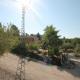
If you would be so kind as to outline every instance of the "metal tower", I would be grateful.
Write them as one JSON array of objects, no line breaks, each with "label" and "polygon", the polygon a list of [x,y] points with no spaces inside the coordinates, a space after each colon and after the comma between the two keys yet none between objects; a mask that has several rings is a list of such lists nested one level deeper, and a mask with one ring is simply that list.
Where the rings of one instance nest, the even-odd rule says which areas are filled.
[{"label": "metal tower", "polygon": [[[17,67],[16,75],[15,80],[25,80],[25,58],[22,56],[23,57],[19,57],[19,59]],[[20,47],[23,48],[24,48],[25,44],[25,40],[24,42],[25,38],[25,7],[23,5],[22,10],[22,20],[21,33],[20,41],[21,41]]]},{"label": "metal tower", "polygon": [[24,38],[25,34],[25,7],[23,5],[22,10],[22,23],[21,32],[21,36],[23,36],[22,39],[24,39],[20,41],[24,41],[25,36]]}]

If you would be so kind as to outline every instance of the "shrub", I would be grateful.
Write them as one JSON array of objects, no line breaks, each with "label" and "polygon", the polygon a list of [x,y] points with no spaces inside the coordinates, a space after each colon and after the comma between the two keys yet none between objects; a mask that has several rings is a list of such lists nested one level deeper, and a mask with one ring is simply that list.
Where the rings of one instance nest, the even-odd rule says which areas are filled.
[{"label": "shrub", "polygon": [[37,44],[32,44],[28,46],[28,49],[33,50],[37,50],[38,48]]},{"label": "shrub", "polygon": [[55,56],[53,55],[59,56],[60,54],[59,55],[59,50],[56,46],[55,48],[53,47],[51,48],[49,48],[49,49],[48,55],[51,56]]},{"label": "shrub", "polygon": [[27,47],[23,44],[18,44],[16,47],[11,50],[11,52],[17,55],[22,57],[26,57],[28,52]]},{"label": "shrub", "polygon": [[80,45],[77,44],[75,48],[75,55],[76,57],[80,57]]}]

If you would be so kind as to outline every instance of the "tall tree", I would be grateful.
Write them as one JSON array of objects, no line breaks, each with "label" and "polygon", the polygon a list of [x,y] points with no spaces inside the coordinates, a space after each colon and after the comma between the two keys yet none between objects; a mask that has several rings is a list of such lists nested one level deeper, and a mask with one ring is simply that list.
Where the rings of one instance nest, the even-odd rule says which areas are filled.
[{"label": "tall tree", "polygon": [[2,25],[0,21],[0,28],[2,28]]},{"label": "tall tree", "polygon": [[39,40],[41,40],[41,36],[39,32],[35,35],[37,36]]},{"label": "tall tree", "polygon": [[3,54],[4,50],[5,52],[6,44],[6,35],[4,31],[4,27],[3,29],[1,22],[0,25],[0,54]]},{"label": "tall tree", "polygon": [[56,30],[55,27],[54,28],[51,24],[50,26],[47,26],[44,31],[45,31],[43,36],[43,40],[48,49],[49,53],[49,55],[55,55],[53,54],[58,55],[59,51],[59,47],[61,43],[61,39],[60,41],[58,34],[59,31]]},{"label": "tall tree", "polygon": [[11,49],[15,47],[13,46],[16,46],[19,42],[19,31],[16,25],[12,24],[8,25],[8,27],[6,31],[6,33],[7,37],[6,35],[7,43],[7,49],[11,50]]},{"label": "tall tree", "polygon": [[19,36],[19,31],[16,25],[12,24],[11,25],[10,30],[12,34],[12,35],[17,36]]},{"label": "tall tree", "polygon": [[77,44],[74,50],[75,50],[75,56],[79,56],[80,58],[80,44]]}]

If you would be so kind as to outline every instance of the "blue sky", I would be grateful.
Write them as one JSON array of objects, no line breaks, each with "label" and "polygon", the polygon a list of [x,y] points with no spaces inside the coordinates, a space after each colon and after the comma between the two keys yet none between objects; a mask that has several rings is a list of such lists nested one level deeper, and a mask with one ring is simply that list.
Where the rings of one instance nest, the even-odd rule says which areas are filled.
[{"label": "blue sky", "polygon": [[[70,38],[76,37],[80,37],[80,0],[32,0],[35,1],[35,2],[32,7],[34,8],[34,11],[28,10],[26,8],[25,24],[25,31],[30,34],[33,33],[35,34],[39,32],[42,34],[43,34],[44,30],[44,28],[48,25],[52,25],[57,28],[55,29],[58,30],[59,30],[59,35],[63,36],[62,37],[64,36]],[[0,0],[0,22],[1,22],[6,25],[8,24],[6,23],[10,23],[10,22],[17,25],[20,30],[21,27],[21,14],[22,14],[20,9],[16,6],[15,5],[16,1],[14,0]]]}]

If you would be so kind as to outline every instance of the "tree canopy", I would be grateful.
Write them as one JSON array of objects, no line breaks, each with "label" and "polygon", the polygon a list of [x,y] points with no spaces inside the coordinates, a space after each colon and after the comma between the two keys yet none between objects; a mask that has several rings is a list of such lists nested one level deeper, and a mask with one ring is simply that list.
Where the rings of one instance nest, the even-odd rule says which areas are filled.
[{"label": "tree canopy", "polygon": [[[31,43],[30,47],[26,41],[26,43],[25,43],[27,47],[29,47],[32,49],[36,49],[38,50],[38,48],[41,48],[41,45],[43,49],[47,49],[48,51],[48,55],[52,56],[55,55],[59,55],[59,51],[62,49],[67,50],[65,51],[69,50],[73,51],[75,53],[80,55],[80,38],[72,38],[74,39],[70,38],[72,39],[64,38],[61,39],[59,35],[58,34],[59,31],[57,30],[56,29],[53,25],[48,25],[50,26],[46,26],[46,28],[44,30],[44,34],[42,35],[39,34],[41,33],[37,33],[34,37],[34,34],[31,35],[35,38],[36,37],[39,39],[34,39],[35,41]],[[1,24],[3,23],[0,23],[0,55],[1,55],[6,51],[10,51],[15,48],[16,48],[17,45],[20,49],[19,45],[20,47],[19,42],[20,44],[20,36],[21,38],[18,27],[16,25],[12,24],[5,26]],[[30,37],[29,34],[27,34],[27,32],[25,37]]]},{"label": "tree canopy", "polygon": [[2,54],[6,51],[10,51],[13,47],[19,43],[19,32],[18,28],[14,25],[12,24],[8,26],[4,26],[6,27],[6,30],[5,30],[3,25],[0,23],[0,54]]},{"label": "tree canopy", "polygon": [[[49,54],[53,54],[51,55],[56,54],[56,56],[59,52],[59,47],[61,43],[61,39],[60,41],[58,34],[59,31],[56,30],[55,27],[54,28],[51,24],[50,26],[47,26],[44,31],[43,38],[43,42],[46,44],[42,45],[48,48]],[[45,46],[45,45],[46,45],[47,46]]]}]

